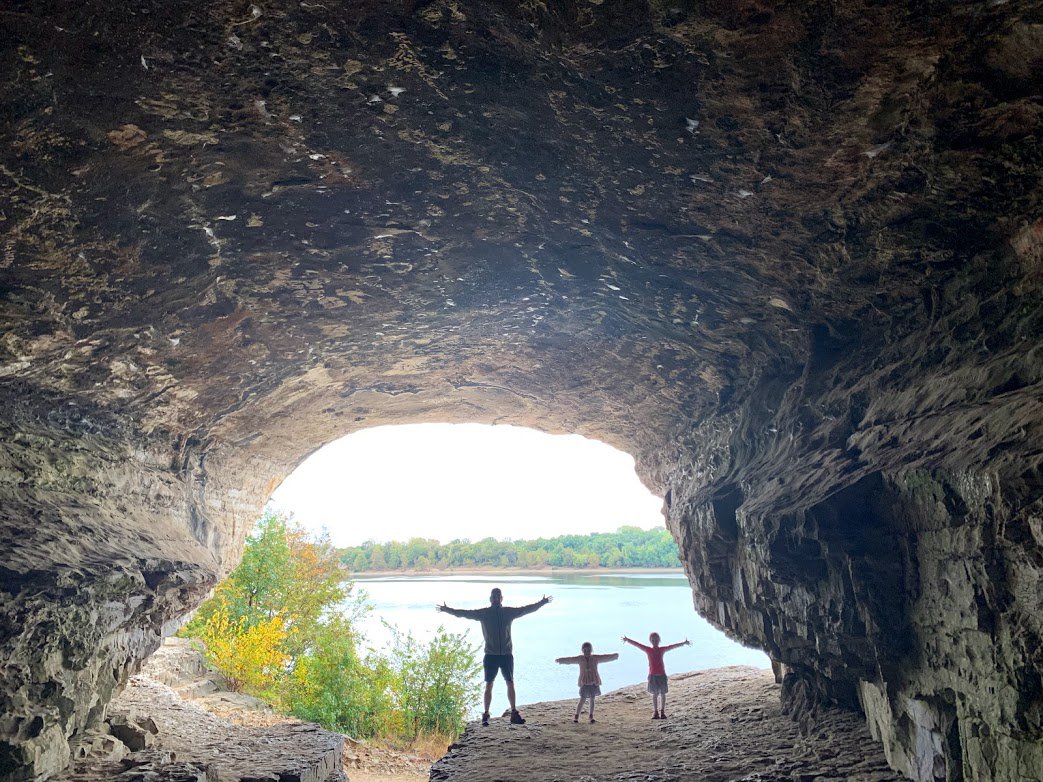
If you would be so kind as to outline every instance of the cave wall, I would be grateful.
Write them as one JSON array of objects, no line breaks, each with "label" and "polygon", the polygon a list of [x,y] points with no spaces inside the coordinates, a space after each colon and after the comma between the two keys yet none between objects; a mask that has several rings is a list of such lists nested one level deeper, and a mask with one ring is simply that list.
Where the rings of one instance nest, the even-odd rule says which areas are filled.
[{"label": "cave wall", "polygon": [[1043,210],[1040,203],[1043,15],[1039,2],[832,2],[573,0],[300,3],[287,0],[112,4],[10,1],[0,15],[0,516],[0,780],[43,779],[62,765],[119,684],[236,561],[248,525],[283,475],[321,444],[366,426],[423,421],[510,423],[595,436],[635,455],[643,479],[666,497],[667,523],[679,541],[698,610],[739,639],[762,647],[789,667],[785,698],[797,716],[833,700],[863,710],[894,764],[915,779],[1021,779],[1041,776],[1039,626]]},{"label": "cave wall", "polygon": [[[875,401],[823,417],[817,430],[804,434],[794,405],[823,408],[803,394],[821,385],[809,381],[810,366],[776,411],[757,404],[706,434],[701,452],[667,494],[669,524],[678,539],[699,612],[735,638],[762,648],[787,667],[782,698],[796,718],[812,715],[818,703],[838,703],[862,710],[894,768],[919,781],[1032,779],[1041,773],[1043,698],[1040,682],[1043,600],[1043,478],[1041,474],[1038,348],[983,358],[973,371],[994,379],[977,401],[971,384],[925,366],[916,386],[884,390],[887,382],[866,363],[860,382],[876,387],[871,394],[848,397]],[[896,348],[909,357],[934,346],[904,342]],[[921,406],[916,413],[898,408],[911,394]],[[820,443],[813,453],[797,445],[804,435]],[[1036,314],[1011,307],[1012,321]],[[999,442],[985,433],[1003,431]]]}]

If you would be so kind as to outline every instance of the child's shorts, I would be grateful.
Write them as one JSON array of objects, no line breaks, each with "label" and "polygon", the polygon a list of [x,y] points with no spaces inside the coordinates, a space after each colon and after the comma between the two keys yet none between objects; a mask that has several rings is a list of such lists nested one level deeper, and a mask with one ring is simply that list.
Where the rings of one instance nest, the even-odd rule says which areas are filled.
[{"label": "child's shorts", "polygon": [[647,689],[650,694],[664,694],[668,692],[668,675],[649,675]]},{"label": "child's shorts", "polygon": [[601,691],[599,686],[595,684],[590,685],[581,685],[579,689],[579,695],[583,698],[587,698],[601,695]]}]

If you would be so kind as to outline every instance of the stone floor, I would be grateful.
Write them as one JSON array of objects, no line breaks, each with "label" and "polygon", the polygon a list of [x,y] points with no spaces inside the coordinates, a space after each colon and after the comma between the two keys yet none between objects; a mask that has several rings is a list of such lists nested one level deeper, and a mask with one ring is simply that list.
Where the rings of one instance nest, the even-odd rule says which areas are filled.
[{"label": "stone floor", "polygon": [[778,686],[769,672],[741,666],[672,676],[666,721],[651,720],[650,698],[641,685],[622,689],[598,698],[594,724],[572,721],[576,701],[540,703],[524,708],[527,725],[511,726],[505,718],[495,719],[486,729],[473,722],[447,756],[432,767],[431,782],[739,782],[898,782],[904,778],[887,767],[880,744],[873,741],[858,714],[825,711],[806,734],[780,710]]},{"label": "stone floor", "polygon": [[[598,698],[595,723],[572,721],[575,700],[539,703],[524,708],[527,725],[510,725],[506,718],[495,718],[487,728],[472,722],[457,744],[430,771],[430,782],[790,782],[899,782],[903,778],[887,767],[879,744],[873,741],[859,715],[837,711],[822,712],[812,727],[803,729],[780,711],[778,686],[769,672],[743,666],[672,676],[667,720],[651,720],[650,699],[640,684]],[[378,762],[362,744],[309,724],[289,721],[253,704],[229,704],[229,715],[217,715],[210,710],[222,693],[199,683],[210,675],[192,660],[193,649],[173,647],[161,654],[149,672],[195,694],[192,701],[149,676],[137,676],[110,707],[106,732],[87,737],[81,746],[84,756],[54,782],[313,782],[344,781],[343,764],[352,780],[364,782],[418,782],[429,778],[425,765]]]},{"label": "stone floor", "polygon": [[237,725],[183,699],[172,689],[141,675],[132,678],[128,687],[109,707],[110,735],[98,734],[93,741],[82,745],[85,756],[64,774],[52,779],[56,782],[94,782],[102,779],[123,782],[327,782],[345,779],[340,769],[344,737],[306,723],[292,722],[256,727]]}]

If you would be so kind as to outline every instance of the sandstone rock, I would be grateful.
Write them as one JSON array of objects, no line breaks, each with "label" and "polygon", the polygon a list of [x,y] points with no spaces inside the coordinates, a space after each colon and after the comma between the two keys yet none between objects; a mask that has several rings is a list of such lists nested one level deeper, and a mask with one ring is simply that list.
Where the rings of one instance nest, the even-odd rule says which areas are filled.
[{"label": "sandstone rock", "polygon": [[113,778],[126,782],[179,782],[199,779],[208,782],[321,782],[336,778],[342,769],[340,760],[344,737],[305,723],[289,721],[257,727],[248,727],[232,723],[180,698],[174,690],[143,676],[133,678],[124,692],[110,704],[109,729],[125,743],[125,756],[105,758],[98,755],[78,755],[70,769],[57,778],[62,782],[94,782]]},{"label": "sandstone rock", "polygon": [[150,732],[136,722],[132,722],[124,717],[119,717],[108,720],[109,732],[131,751],[139,751],[155,746],[155,733],[159,731]]},{"label": "sandstone rock", "polygon": [[583,3],[466,0],[340,5],[273,0],[254,18],[237,2],[145,3],[132,12],[116,4],[45,5],[3,16],[0,141],[0,535],[0,780],[44,779],[62,769],[78,739],[101,724],[111,697],[236,562],[248,527],[280,479],[317,446],[366,426],[431,421],[509,423],[595,436],[635,455],[642,478],[665,498],[668,525],[680,545],[699,612],[790,668],[806,711],[832,702],[866,710],[894,765],[917,777],[995,781],[1040,776],[1043,733],[1043,359],[1038,11],[1029,0],[990,3],[836,0],[656,4],[629,0]]},{"label": "sandstone rock", "polygon": [[111,734],[94,731],[88,731],[80,735],[76,742],[71,746],[73,762],[88,759],[106,762],[118,762],[126,756],[128,749],[121,741]]}]

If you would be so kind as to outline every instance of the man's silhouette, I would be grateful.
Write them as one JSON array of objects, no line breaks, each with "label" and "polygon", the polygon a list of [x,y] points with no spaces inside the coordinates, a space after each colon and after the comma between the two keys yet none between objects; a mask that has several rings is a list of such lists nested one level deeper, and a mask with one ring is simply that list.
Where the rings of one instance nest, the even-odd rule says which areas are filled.
[{"label": "man's silhouette", "polygon": [[551,597],[545,596],[538,602],[526,606],[512,607],[502,606],[502,591],[498,588],[493,588],[490,595],[490,607],[478,609],[458,609],[443,605],[436,606],[436,610],[458,617],[480,621],[485,642],[485,654],[483,660],[486,686],[484,696],[484,710],[481,724],[488,725],[493,686],[498,671],[502,671],[511,710],[510,722],[523,725],[525,721],[517,711],[513,672],[514,661],[511,634],[511,623],[516,619],[537,610],[551,601]]}]

